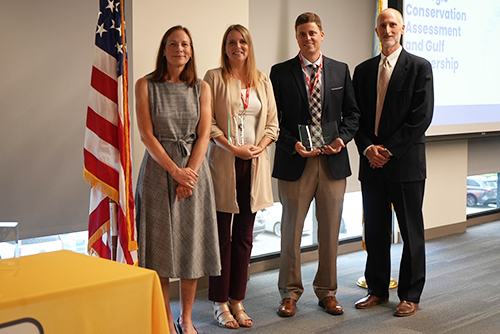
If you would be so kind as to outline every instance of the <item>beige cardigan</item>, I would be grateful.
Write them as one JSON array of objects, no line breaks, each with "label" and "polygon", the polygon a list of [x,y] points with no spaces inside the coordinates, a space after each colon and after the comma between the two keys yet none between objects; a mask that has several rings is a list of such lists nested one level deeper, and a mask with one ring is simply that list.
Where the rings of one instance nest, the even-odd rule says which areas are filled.
[{"label": "beige cardigan", "polygon": [[[238,115],[241,97],[240,81],[231,77],[229,86],[224,83],[221,68],[208,70],[204,79],[212,88],[212,120],[211,139],[224,135],[228,139],[228,115]],[[236,194],[235,156],[228,152],[211,141],[208,150],[208,160],[212,174],[215,192],[217,212],[239,213]],[[266,148],[258,158],[252,159],[251,174],[251,212],[256,212],[274,204],[273,200],[269,156]],[[262,105],[255,136],[257,144],[264,137],[268,137],[275,142],[278,138],[279,126],[277,116],[277,111],[271,82],[268,76],[261,72],[261,86],[257,91],[257,96]],[[235,138],[234,133],[231,138]]]}]

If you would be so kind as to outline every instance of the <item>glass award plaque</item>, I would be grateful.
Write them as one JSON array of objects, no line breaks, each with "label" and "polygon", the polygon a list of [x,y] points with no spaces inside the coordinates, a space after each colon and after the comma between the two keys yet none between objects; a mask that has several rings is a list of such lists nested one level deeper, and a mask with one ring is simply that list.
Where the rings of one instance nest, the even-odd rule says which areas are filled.
[{"label": "glass award plaque", "polygon": [[244,116],[238,115],[239,116],[228,115],[228,120],[229,140],[229,144],[236,146],[241,146],[245,144],[245,137]]},{"label": "glass award plaque", "polygon": [[0,222],[0,270],[17,270],[19,265],[18,263],[19,251],[18,222]]},{"label": "glass award plaque", "polygon": [[299,125],[299,135],[301,143],[303,144],[307,151],[311,151],[317,149],[322,150],[326,144],[327,146],[335,140],[335,139],[339,137],[338,129],[336,120],[333,122],[323,123],[320,125]]}]

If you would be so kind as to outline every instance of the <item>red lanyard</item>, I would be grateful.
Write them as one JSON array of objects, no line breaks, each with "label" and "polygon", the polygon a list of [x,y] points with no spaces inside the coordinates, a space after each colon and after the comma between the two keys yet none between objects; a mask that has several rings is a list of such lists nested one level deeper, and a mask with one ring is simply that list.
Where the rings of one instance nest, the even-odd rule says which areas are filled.
[{"label": "red lanyard", "polygon": [[[246,90],[246,96],[243,95],[243,93],[241,93],[241,100],[242,98],[244,108],[243,113],[243,118],[246,114],[246,111],[249,105],[250,87],[251,89],[250,83],[248,83]],[[232,75],[231,73],[231,77],[233,77],[233,79],[237,79]]]},{"label": "red lanyard", "polygon": [[249,83],[246,89],[246,94],[245,98],[242,92],[241,95],[241,96],[244,106],[243,116],[245,116],[247,108],[248,108],[249,104],[250,86],[251,88],[250,83]]},{"label": "red lanyard", "polygon": [[309,90],[310,94],[310,99],[312,99],[312,93],[319,79],[319,74],[320,76],[322,65],[322,54],[320,51],[320,63],[313,83],[311,84],[309,77],[307,74],[307,71],[306,71],[304,62],[302,58],[301,52],[299,50],[299,58],[301,62],[303,72],[304,72]]}]

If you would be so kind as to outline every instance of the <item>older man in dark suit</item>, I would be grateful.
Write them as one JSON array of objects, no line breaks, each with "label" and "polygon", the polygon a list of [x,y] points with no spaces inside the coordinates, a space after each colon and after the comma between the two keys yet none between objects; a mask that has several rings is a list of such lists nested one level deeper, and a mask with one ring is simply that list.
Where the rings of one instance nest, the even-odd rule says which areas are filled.
[{"label": "older man in dark suit", "polygon": [[365,272],[365,276],[368,287],[368,295],[355,304],[356,308],[364,309],[388,302],[391,264],[390,263],[390,250],[392,226],[391,202],[394,207],[404,244],[400,268],[398,294],[400,302],[393,312],[395,316],[412,316],[418,308],[425,280],[425,250],[424,227],[422,209],[426,172],[425,149],[425,132],[431,122],[433,111],[433,79],[431,64],[424,59],[406,52],[399,43],[404,31],[403,17],[396,9],[386,9],[380,13],[377,19],[376,33],[382,45],[381,54],[362,63],[356,67],[353,80],[357,103],[361,112],[360,127],[355,139],[361,157],[359,174],[362,190],[365,223],[365,241],[368,254]]},{"label": "older man in dark suit", "polygon": [[[300,50],[299,54],[292,59],[273,66],[270,75],[274,90],[280,121],[280,134],[276,144],[276,149],[273,176],[278,179],[279,194],[283,209],[281,225],[281,250],[279,280],[278,286],[282,300],[278,309],[278,315],[285,317],[294,316],[297,302],[303,292],[300,263],[300,244],[304,220],[312,200],[315,199],[319,249],[319,266],[313,285],[321,307],[331,314],[343,314],[343,309],[335,297],[337,289],[336,263],[339,229],[341,220],[343,200],[346,184],[346,179],[351,173],[347,151],[345,146],[354,136],[358,127],[359,112],[356,105],[351,79],[347,65],[323,56],[320,48],[324,35],[320,19],[315,13],[303,13],[296,19],[295,26],[296,37]],[[309,125],[311,136],[310,140],[312,148],[306,148],[300,140],[299,125]],[[335,123],[339,134],[329,139],[325,128]]]}]

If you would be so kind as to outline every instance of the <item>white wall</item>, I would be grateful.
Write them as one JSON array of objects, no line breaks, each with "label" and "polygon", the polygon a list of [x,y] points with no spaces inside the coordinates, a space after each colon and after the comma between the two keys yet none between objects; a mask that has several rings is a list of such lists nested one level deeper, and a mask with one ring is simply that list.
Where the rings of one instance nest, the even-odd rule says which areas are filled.
[{"label": "white wall", "polygon": [[490,173],[500,173],[500,137],[486,137],[484,138],[475,138],[468,141],[469,145],[468,146],[468,168],[467,175],[474,175]]},{"label": "white wall", "polygon": [[[20,221],[22,238],[87,229],[89,188],[82,178],[83,158],[83,143],[98,1],[46,0],[41,2],[0,1],[0,160],[0,221]],[[302,11],[315,11],[321,16],[326,34],[323,49],[326,55],[347,62],[352,70],[357,63],[370,56],[374,6],[372,0],[319,0],[310,3],[296,0],[218,0],[214,1],[188,0],[180,2],[171,0],[135,0],[126,2],[130,59],[132,64],[130,82],[131,91],[136,80],[153,69],[155,56],[161,36],[171,26],[182,23],[192,31],[200,78],[209,69],[219,65],[220,45],[223,32],[229,24],[240,23],[249,27],[255,42],[258,68],[267,73],[273,63],[293,57],[298,52],[293,33],[293,20]],[[466,140],[428,143],[428,177],[424,208],[427,228],[444,226],[465,221],[465,182],[468,167],[473,171],[497,172],[495,155],[499,148],[498,138],[483,140],[471,140],[469,149]],[[136,175],[145,149],[135,132],[133,146],[133,168]],[[347,180],[349,190],[357,189],[357,153],[350,144],[351,163],[354,175]],[[134,114],[132,98],[130,113]],[[475,161],[469,167],[468,158]],[[481,161],[489,162],[487,169]]]},{"label": "white wall", "polygon": [[[192,35],[197,66],[198,77],[203,78],[206,71],[219,66],[221,44],[223,35],[228,26],[235,23],[240,23],[248,28],[249,12],[248,0],[220,0],[214,1],[192,0],[183,1],[163,0],[134,0],[133,4],[132,29],[131,35],[133,39],[133,75],[130,79],[130,83],[135,83],[139,78],[154,70],[156,55],[162,35],[172,26],[179,25],[187,27]],[[133,174],[137,176],[145,149],[140,140],[137,126],[134,126],[133,147]]]},{"label": "white wall", "polygon": [[467,153],[468,151],[467,140],[459,140],[455,141],[433,142],[427,143],[427,176],[423,210],[426,229],[444,226],[456,223],[464,222],[466,219],[466,199]]},{"label": "white wall", "polygon": [[[298,0],[281,0],[277,1],[259,0],[250,0],[250,28],[254,42],[258,65],[262,71],[269,73],[271,65],[296,56],[298,49],[294,33],[294,21],[300,13],[308,11],[315,12],[320,16],[325,34],[321,49],[325,55],[347,63],[352,73],[356,65],[372,56],[373,31],[374,27],[375,7],[371,1],[361,0],[318,0],[310,3]],[[424,215],[426,229],[462,222],[466,220],[466,208],[465,204],[467,163],[467,141],[431,142],[427,146],[428,169],[428,178],[426,182],[426,194],[424,200]],[[347,179],[347,191],[360,191],[360,185],[357,179],[358,173],[359,157],[354,142],[350,142],[348,147],[353,175]]]},{"label": "white wall", "polygon": [[372,48],[375,4],[371,1],[363,0],[319,0],[311,1],[289,0],[250,0],[250,28],[255,46],[258,67],[264,72],[269,73],[272,65],[296,56],[299,50],[295,37],[294,26],[296,17],[303,12],[313,12],[319,15],[322,21],[322,27],[325,34],[321,49],[325,55],[348,64],[352,74],[354,67],[362,61],[371,56]]},{"label": "white wall", "polygon": [[98,1],[79,1],[45,0],[41,1],[0,1],[0,184],[0,221],[18,221],[21,238],[87,229],[88,219],[89,188],[83,179],[83,144],[91,68],[93,59],[94,32],[97,21]]},{"label": "white wall", "polygon": [[[250,29],[254,43],[258,68],[269,75],[271,66],[296,56],[299,50],[295,36],[294,25],[297,16],[304,12],[314,12],[320,16],[325,34],[321,49],[325,55],[348,64],[352,75],[356,65],[371,56],[372,48],[375,7],[370,1],[362,0],[319,0],[308,2],[296,0],[280,0],[276,1],[260,0],[250,0]],[[359,191],[360,187],[357,177],[359,157],[353,141],[348,144],[348,148],[353,176],[347,179],[347,191]]]}]

